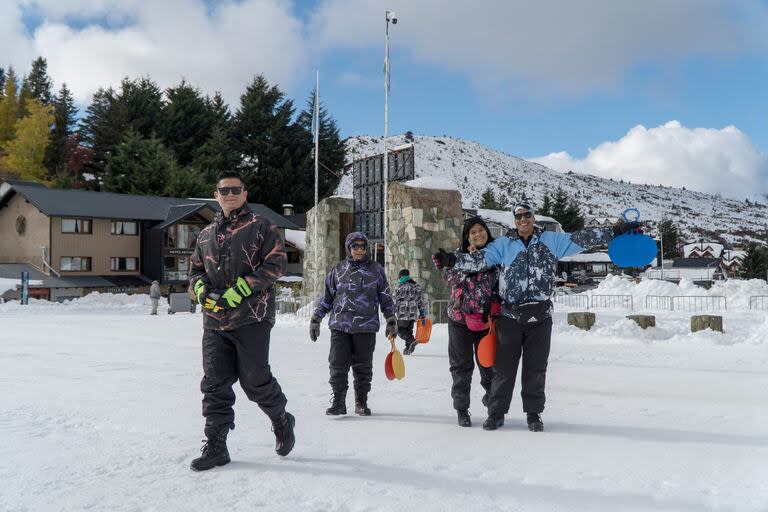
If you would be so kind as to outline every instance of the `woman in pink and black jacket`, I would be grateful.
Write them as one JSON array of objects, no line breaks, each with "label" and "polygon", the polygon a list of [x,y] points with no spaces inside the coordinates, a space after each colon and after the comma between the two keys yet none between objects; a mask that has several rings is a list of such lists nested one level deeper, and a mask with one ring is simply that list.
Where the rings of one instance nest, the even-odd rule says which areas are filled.
[{"label": "woman in pink and black jacket", "polygon": [[[433,258],[435,265],[452,288],[448,306],[449,362],[453,381],[451,392],[454,407],[457,412],[459,426],[468,427],[472,426],[469,412],[471,383],[480,340],[488,333],[490,319],[500,311],[500,303],[497,295],[498,271],[493,269],[477,273],[467,273],[455,268],[443,268],[437,259]],[[479,217],[473,217],[464,222],[462,237],[462,246],[457,252],[472,253],[486,246],[493,238],[484,220]],[[478,362],[482,386],[485,391],[482,402],[487,406],[493,375],[493,368],[483,368]]]}]

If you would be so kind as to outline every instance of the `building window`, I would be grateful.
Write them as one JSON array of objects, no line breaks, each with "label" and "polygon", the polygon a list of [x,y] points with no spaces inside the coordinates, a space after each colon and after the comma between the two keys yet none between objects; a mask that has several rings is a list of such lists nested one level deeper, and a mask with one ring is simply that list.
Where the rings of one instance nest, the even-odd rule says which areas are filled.
[{"label": "building window", "polygon": [[91,271],[91,257],[61,257],[60,262],[60,270],[63,272],[69,271],[74,272]]},{"label": "building window", "polygon": [[287,259],[287,263],[290,264],[297,264],[301,263],[301,259],[300,258],[301,256],[299,251],[291,250],[287,251],[286,250]]},{"label": "building window", "polygon": [[110,271],[136,271],[138,268],[138,258],[134,257],[111,257],[110,260]]},{"label": "building window", "polygon": [[202,229],[202,226],[195,224],[179,224],[167,227],[164,234],[165,241],[164,246],[167,248],[184,248],[193,249],[195,246],[197,237]]},{"label": "building window", "polygon": [[134,221],[112,221],[111,226],[111,234],[116,235],[138,235],[138,222]]},{"label": "building window", "polygon": [[92,221],[89,219],[62,219],[61,230],[62,233],[84,233],[88,234],[92,233]]},{"label": "building window", "polygon": [[177,257],[173,256],[167,256],[163,258],[164,263],[163,276],[163,281],[187,281],[189,277],[189,258],[185,256],[181,256]]}]

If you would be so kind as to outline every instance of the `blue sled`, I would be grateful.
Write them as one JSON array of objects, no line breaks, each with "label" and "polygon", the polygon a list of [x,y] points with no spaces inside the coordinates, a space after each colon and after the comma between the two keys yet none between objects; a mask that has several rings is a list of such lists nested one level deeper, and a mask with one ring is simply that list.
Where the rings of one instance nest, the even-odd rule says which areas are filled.
[{"label": "blue sled", "polygon": [[657,246],[655,240],[649,236],[644,234],[627,233],[619,236],[612,240],[608,248],[608,253],[611,260],[617,267],[622,268],[643,267],[652,263],[657,254]]},{"label": "blue sled", "polygon": [[[649,236],[641,233],[635,233],[629,232],[613,239],[608,248],[608,253],[610,258],[615,265],[620,268],[626,268],[643,267],[652,263],[657,254],[657,246],[655,240]],[[635,208],[630,208],[624,211],[623,216],[626,222],[638,222],[640,217],[640,212]],[[635,219],[630,219],[627,214],[633,211],[636,215]]]}]

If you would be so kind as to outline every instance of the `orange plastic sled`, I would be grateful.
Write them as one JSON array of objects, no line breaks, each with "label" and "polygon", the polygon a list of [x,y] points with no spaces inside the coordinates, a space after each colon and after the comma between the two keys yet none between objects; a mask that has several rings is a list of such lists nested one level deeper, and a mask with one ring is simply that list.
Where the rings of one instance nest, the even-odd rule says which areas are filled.
[{"label": "orange plastic sled", "polygon": [[385,374],[388,380],[392,380],[396,379],[400,380],[404,378],[405,374],[404,360],[401,353],[397,349],[395,344],[394,337],[390,337],[389,339],[391,343],[391,350],[389,354],[387,354],[385,361]]},{"label": "orange plastic sled", "polygon": [[477,357],[480,364],[481,365],[486,368],[490,368],[494,365],[496,353],[496,344],[497,340],[495,330],[495,322],[490,322],[490,326],[488,334],[481,339],[477,349]]},{"label": "orange plastic sled", "polygon": [[425,318],[416,321],[416,326],[415,341],[418,343],[428,343],[430,339],[431,334],[432,322],[429,318]]}]

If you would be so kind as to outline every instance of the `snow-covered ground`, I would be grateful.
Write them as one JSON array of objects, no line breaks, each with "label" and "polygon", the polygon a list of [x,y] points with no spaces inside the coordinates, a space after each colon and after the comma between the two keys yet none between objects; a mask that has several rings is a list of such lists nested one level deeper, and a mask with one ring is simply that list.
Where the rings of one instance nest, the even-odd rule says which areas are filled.
[{"label": "snow-covered ground", "polygon": [[[479,384],[473,388],[473,429],[458,428],[450,400],[446,326],[435,326],[431,342],[406,359],[406,379],[390,383],[381,371],[388,345],[382,336],[376,352],[370,417],[326,417],[328,331],[325,324],[318,343],[308,341],[306,320],[281,315],[272,335],[271,365],[289,399],[289,409],[297,417],[297,446],[285,460],[276,455],[267,417],[238,390],[237,427],[230,435],[231,464],[201,474],[187,469],[202,443],[202,419],[200,415],[200,313],[149,316],[147,296],[94,295],[64,305],[35,301],[24,307],[15,302],[0,305],[0,511],[130,511],[251,510],[534,511],[768,511],[768,320],[765,313],[734,307],[724,313],[725,333],[688,333],[688,314],[657,311],[658,328],[642,331],[617,311],[599,309],[596,327],[586,333],[565,325],[565,309],[557,309],[549,371],[545,433],[527,432],[517,391],[505,427],[492,433],[481,430],[484,415]],[[617,282],[604,285],[630,292],[632,285]]]}]

